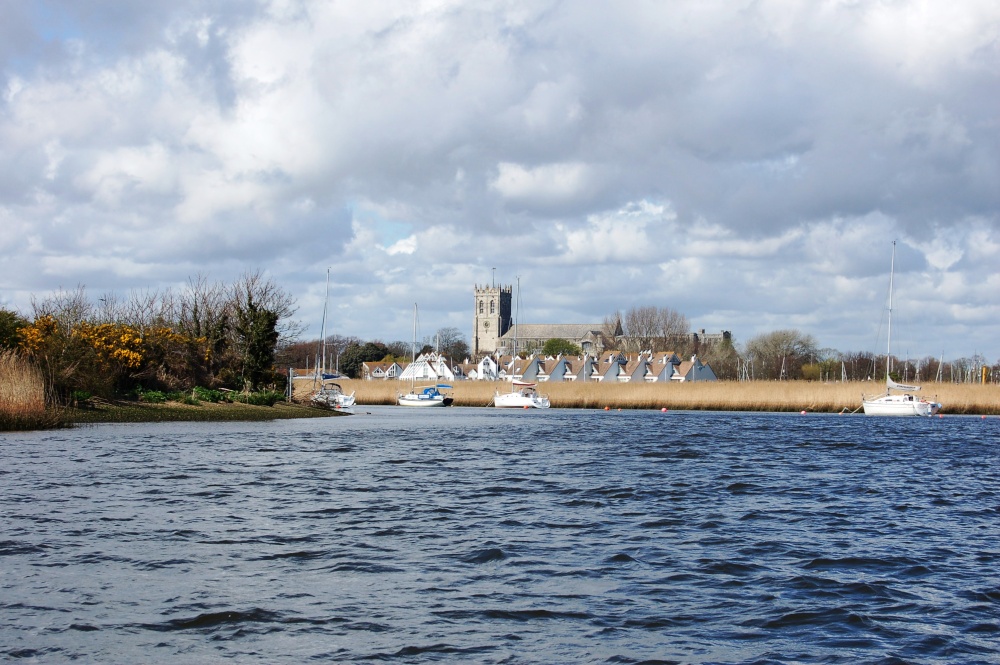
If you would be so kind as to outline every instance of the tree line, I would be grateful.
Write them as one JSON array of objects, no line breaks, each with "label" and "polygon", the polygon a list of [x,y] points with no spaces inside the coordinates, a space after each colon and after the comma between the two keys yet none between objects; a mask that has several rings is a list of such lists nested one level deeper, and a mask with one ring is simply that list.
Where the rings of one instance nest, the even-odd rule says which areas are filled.
[{"label": "tree line", "polygon": [[283,387],[283,379],[275,370],[275,353],[281,339],[300,335],[301,326],[290,320],[295,311],[294,298],[258,271],[245,273],[232,283],[212,282],[202,275],[190,278],[185,288],[177,290],[135,292],[125,299],[111,293],[91,301],[82,285],[73,290],[61,290],[42,299],[32,298],[30,319],[8,310],[0,310],[0,346],[17,349],[41,369],[49,396],[57,401],[70,402],[76,394],[110,397],[151,390],[176,391],[198,386],[246,391]]},{"label": "tree line", "polygon": [[[124,299],[110,293],[91,301],[83,287],[32,300],[30,318],[0,308],[0,349],[16,349],[39,367],[45,377],[47,390],[54,399],[68,400],[77,392],[109,397],[138,391],[191,389],[195,386],[251,391],[269,387],[284,389],[283,369],[326,367],[349,377],[361,377],[363,362],[408,362],[412,354],[437,350],[457,363],[471,357],[465,337],[457,328],[442,328],[414,349],[411,342],[370,340],[336,335],[327,337],[326,358],[321,358],[322,340],[300,340],[303,326],[291,318],[297,310],[292,296],[258,271],[245,273],[230,284],[210,281],[200,274],[189,279],[184,289],[134,292]],[[1000,380],[1000,363],[988,365],[982,355],[945,363],[935,358],[901,359],[860,352],[843,353],[819,347],[814,337],[791,328],[760,334],[739,345],[731,339],[710,343],[691,335],[687,317],[667,307],[643,306],[612,314],[604,319],[602,332],[607,342],[621,352],[673,351],[683,358],[698,355],[723,380],[879,380],[888,360],[892,377],[899,381],[978,382],[984,367],[992,381]],[[556,339],[535,350],[545,355],[580,355],[580,349],[573,341]]]}]

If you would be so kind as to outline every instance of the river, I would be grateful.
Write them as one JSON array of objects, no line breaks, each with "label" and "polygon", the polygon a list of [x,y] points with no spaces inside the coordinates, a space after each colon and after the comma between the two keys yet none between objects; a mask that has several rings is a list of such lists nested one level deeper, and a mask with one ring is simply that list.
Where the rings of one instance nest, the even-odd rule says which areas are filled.
[{"label": "river", "polygon": [[755,663],[1000,663],[1000,420],[964,417],[889,419],[858,416],[633,411],[505,411],[476,408],[409,410],[396,407],[359,407],[354,417],[253,423],[178,423],[87,426],[65,431],[0,434],[0,659],[28,662],[190,662]]}]

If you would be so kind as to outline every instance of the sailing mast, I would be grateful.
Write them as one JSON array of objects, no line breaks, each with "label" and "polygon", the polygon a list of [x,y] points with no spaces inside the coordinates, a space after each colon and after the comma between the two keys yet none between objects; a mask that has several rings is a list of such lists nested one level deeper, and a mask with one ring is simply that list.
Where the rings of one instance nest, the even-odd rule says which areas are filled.
[{"label": "sailing mast", "polygon": [[892,315],[892,302],[893,290],[894,268],[894,260],[896,244],[895,240],[892,241],[892,250],[890,272],[890,280],[888,302],[888,315],[887,338],[886,373],[886,383],[887,389],[891,385],[890,380],[891,335]]},{"label": "sailing mast", "polygon": [[414,303],[413,318],[413,329],[411,347],[411,363],[410,367],[411,373],[411,393],[413,393],[414,387],[416,366],[415,368],[415,344],[417,324],[417,303]]},{"label": "sailing mast", "polygon": [[327,342],[326,323],[328,310],[329,292],[330,269],[329,266],[327,270],[326,283],[325,298],[321,330],[322,340],[322,361],[320,373],[322,378],[325,379],[326,370],[327,348]]},{"label": "sailing mast", "polygon": [[321,386],[324,379],[326,355],[326,325],[329,296],[329,282],[330,270],[328,266],[326,281],[326,288],[321,327],[320,357],[316,359],[314,370],[314,378],[313,389],[317,390],[317,383]]}]

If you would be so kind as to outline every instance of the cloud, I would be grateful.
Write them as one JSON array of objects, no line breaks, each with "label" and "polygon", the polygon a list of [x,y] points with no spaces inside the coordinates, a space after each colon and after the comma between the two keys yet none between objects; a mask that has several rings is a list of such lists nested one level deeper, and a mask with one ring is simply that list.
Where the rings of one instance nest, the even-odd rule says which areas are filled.
[{"label": "cloud", "polygon": [[336,287],[340,333],[406,340],[412,303],[419,299],[423,318],[467,331],[469,295],[475,282],[523,280],[527,320],[598,321],[611,311],[649,303],[679,308],[699,328],[726,328],[743,340],[768,329],[800,326],[826,346],[866,350],[885,290],[890,242],[897,239],[900,311],[915,314],[903,340],[932,354],[997,356],[995,275],[1000,243],[1000,144],[995,111],[1000,105],[1000,7],[985,0],[960,3],[772,0],[723,6],[699,2],[595,4],[511,1],[485,6],[458,1],[194,3],[41,2],[0,7],[0,254],[7,269],[0,302],[27,310],[31,295],[82,282],[96,291],[167,287],[201,271],[222,280],[259,266],[315,310],[328,265]]}]

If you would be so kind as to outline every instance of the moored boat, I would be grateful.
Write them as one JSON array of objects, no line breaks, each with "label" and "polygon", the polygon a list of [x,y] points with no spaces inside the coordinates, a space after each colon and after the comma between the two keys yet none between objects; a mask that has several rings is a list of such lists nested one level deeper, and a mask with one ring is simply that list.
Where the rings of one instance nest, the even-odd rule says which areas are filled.
[{"label": "moored boat", "polygon": [[[894,381],[890,375],[892,307],[895,245],[893,241],[890,269],[890,278],[888,302],[888,319],[886,365],[886,390],[885,394],[870,397],[862,396],[863,407],[865,415],[888,416],[932,416],[938,413],[942,407],[941,403],[924,399],[919,399],[908,393],[920,391],[920,386],[900,384]],[[905,393],[903,394],[893,394],[893,390]]]},{"label": "moored boat", "polygon": [[325,382],[320,390],[316,392],[312,395],[311,400],[314,404],[335,408],[345,408],[352,407],[355,403],[355,394],[354,390],[350,395],[344,393],[340,385],[334,382]]},{"label": "moored boat", "polygon": [[411,388],[411,392],[397,395],[397,402],[400,406],[423,407],[437,407],[450,406],[453,402],[453,397],[440,392],[440,389],[451,389],[452,386],[445,384],[436,384],[438,385],[415,388]]},{"label": "moored boat", "polygon": [[512,391],[506,393],[496,392],[493,402],[494,406],[498,408],[550,408],[550,403],[548,397],[538,393],[534,383],[518,381],[512,381]]}]

